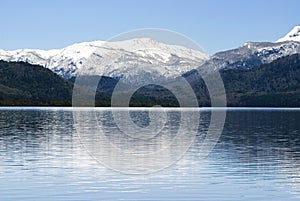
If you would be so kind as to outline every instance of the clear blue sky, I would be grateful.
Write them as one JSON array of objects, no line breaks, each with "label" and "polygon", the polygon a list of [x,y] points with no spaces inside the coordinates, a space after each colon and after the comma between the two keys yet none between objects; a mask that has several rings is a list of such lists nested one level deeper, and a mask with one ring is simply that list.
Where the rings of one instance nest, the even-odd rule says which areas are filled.
[{"label": "clear blue sky", "polygon": [[43,49],[60,48],[78,42],[96,40],[105,40],[123,32],[141,28],[163,28],[182,33],[200,44],[209,54],[239,46],[248,41],[273,41],[287,33],[294,25],[300,25],[300,0],[249,0],[184,0],[180,1],[172,0],[107,0],[103,1],[97,0],[48,0],[0,0],[0,49],[12,50],[22,48],[38,48]]}]

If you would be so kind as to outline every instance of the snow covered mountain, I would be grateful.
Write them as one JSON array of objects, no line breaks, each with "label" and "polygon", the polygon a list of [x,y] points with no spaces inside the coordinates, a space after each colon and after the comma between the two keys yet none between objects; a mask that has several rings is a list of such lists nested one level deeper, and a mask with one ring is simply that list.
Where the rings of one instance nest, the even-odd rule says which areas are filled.
[{"label": "snow covered mountain", "polygon": [[34,50],[26,49],[11,51],[5,51],[0,49],[0,60],[9,61],[22,61],[34,64],[38,64],[48,68],[54,72],[67,79],[75,76],[80,72],[91,75],[101,75],[116,78],[124,78],[123,82],[130,84],[140,84],[158,79],[162,81],[175,78],[183,74],[191,74],[192,69],[197,69],[205,73],[217,70],[236,69],[248,69],[269,63],[279,58],[293,54],[300,53],[300,26],[296,26],[284,37],[274,43],[268,42],[249,42],[235,49],[216,53],[210,57],[199,51],[193,50],[185,47],[165,44],[149,38],[138,38],[129,40],[112,42],[98,41],[80,43],[72,45],[62,49],[47,50]]},{"label": "snow covered mountain", "polygon": [[246,43],[238,48],[226,51],[220,52],[215,54],[208,60],[204,64],[199,67],[199,70],[208,71],[223,69],[223,70],[230,69],[248,69],[264,64],[269,63],[281,57],[288,56],[293,54],[300,53],[300,42],[287,41],[285,42],[276,43],[264,42],[250,42]]},{"label": "snow covered mountain", "polygon": [[165,80],[174,78],[197,67],[210,57],[201,52],[180,46],[164,44],[149,38],[138,38],[124,41],[111,42],[97,41],[80,43],[72,45],[62,49],[47,50],[38,50],[24,49],[12,51],[8,51],[0,50],[0,60],[9,61],[23,61],[28,63],[41,65],[50,69],[54,72],[65,78],[70,78],[77,75],[79,71],[84,71],[85,74],[100,75],[116,78],[124,78],[124,81],[131,84],[139,84],[158,79]]},{"label": "snow covered mountain", "polygon": [[[270,63],[275,60],[280,58],[298,53],[300,53],[300,26],[297,26],[283,38],[274,43],[268,42],[248,42],[239,47],[235,49],[219,52],[211,56],[209,60],[205,61],[202,65],[198,67],[198,70],[204,73],[208,73],[217,70],[240,69],[249,69],[260,66],[260,65]],[[186,76],[190,75],[194,73],[199,74],[196,72],[191,71],[184,75]]]},{"label": "snow covered mountain", "polygon": [[277,42],[292,41],[300,42],[300,26],[295,26],[288,34],[281,38],[276,41]]}]

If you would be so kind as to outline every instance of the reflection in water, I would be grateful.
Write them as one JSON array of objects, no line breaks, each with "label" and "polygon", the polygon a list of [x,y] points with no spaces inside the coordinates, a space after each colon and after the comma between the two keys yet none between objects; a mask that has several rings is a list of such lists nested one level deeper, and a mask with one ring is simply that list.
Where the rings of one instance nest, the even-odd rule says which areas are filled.
[{"label": "reflection in water", "polygon": [[[203,160],[199,159],[200,151],[210,119],[210,110],[201,111],[201,118],[199,131],[192,145],[184,157],[172,166],[154,174],[140,176],[124,175],[109,169],[96,162],[87,152],[80,142],[75,130],[72,109],[68,108],[37,108],[33,109],[15,108],[5,108],[0,110],[0,200],[163,200],[299,200],[300,190],[300,125],[300,110],[228,110],[226,122],[221,138],[211,154]],[[97,117],[105,127],[105,136],[120,147],[125,147],[128,142],[118,136],[113,135],[116,128],[111,115],[104,111],[100,111]],[[138,126],[147,127],[150,119],[146,111],[132,111],[130,114],[133,120]],[[165,125],[172,130],[178,130],[178,112],[172,110],[168,115],[170,121]],[[155,148],[148,144],[150,150]],[[168,137],[172,139],[172,131]],[[127,136],[129,140],[131,136]],[[137,141],[133,140],[133,144]]]},{"label": "reflection in water", "polygon": [[[160,109],[144,108],[148,111],[116,109],[102,110],[104,109],[94,111],[90,109],[79,109],[74,110],[74,116],[76,129],[81,141],[87,150],[96,160],[113,169],[128,174],[146,174],[156,172],[169,166],[181,158],[193,142],[198,131],[200,115],[199,110],[164,111]],[[142,121],[146,122],[141,127],[133,122]]]}]

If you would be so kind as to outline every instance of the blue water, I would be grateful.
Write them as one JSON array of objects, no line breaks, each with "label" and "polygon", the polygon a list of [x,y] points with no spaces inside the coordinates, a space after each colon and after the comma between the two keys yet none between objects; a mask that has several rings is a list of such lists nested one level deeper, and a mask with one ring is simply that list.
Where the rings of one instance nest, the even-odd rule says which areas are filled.
[{"label": "blue water", "polygon": [[[199,111],[201,115],[200,128],[192,144],[182,158],[170,166],[151,174],[143,174],[139,175],[125,174],[108,167],[95,159],[82,143],[82,139],[76,128],[72,108],[0,108],[0,200],[20,200],[24,201],[45,200],[171,200],[206,200],[286,200],[300,200],[300,110],[267,109],[228,109],[226,121],[222,134],[212,152],[204,159],[199,157],[203,140],[210,121],[210,109]],[[105,126],[105,134],[113,143],[116,139],[112,136],[116,128],[111,116],[108,111],[99,109],[96,113],[102,117],[97,119]],[[141,109],[136,111],[130,111],[133,122],[142,127],[146,127],[149,123],[149,114]],[[177,109],[169,109],[170,124],[168,128],[177,130],[176,124],[180,119],[176,114],[181,111]],[[126,147],[127,141],[121,141],[118,136],[118,145]],[[146,144],[150,150],[152,144]],[[133,169],[136,164],[132,163]]]}]

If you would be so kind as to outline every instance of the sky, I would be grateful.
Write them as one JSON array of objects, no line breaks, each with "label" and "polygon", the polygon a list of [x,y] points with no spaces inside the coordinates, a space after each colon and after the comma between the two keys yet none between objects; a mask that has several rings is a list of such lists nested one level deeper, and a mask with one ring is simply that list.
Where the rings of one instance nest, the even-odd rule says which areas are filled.
[{"label": "sky", "polygon": [[216,52],[235,48],[249,41],[275,41],[286,34],[295,26],[300,24],[300,0],[253,0],[249,1],[243,0],[131,0],[53,0],[49,1],[33,0],[0,0],[0,49],[11,50],[24,48],[45,49],[63,48],[74,43],[97,40],[106,40],[121,33],[144,28],[162,28],[180,33],[195,41],[210,55]]}]

